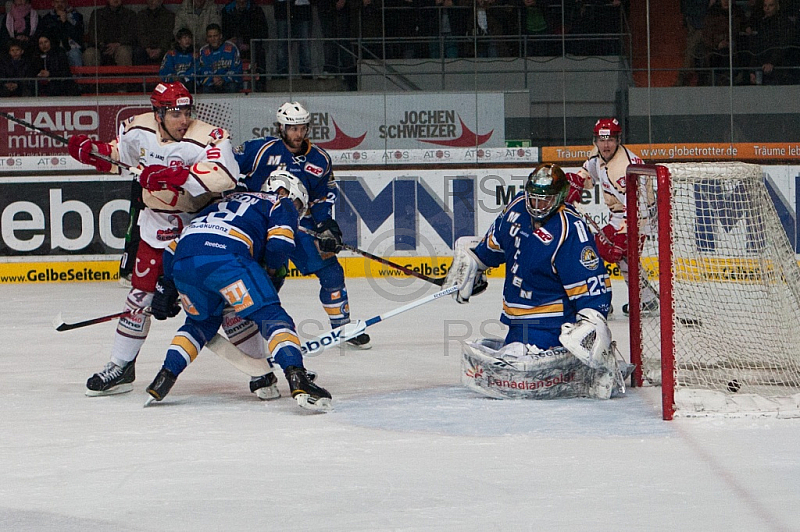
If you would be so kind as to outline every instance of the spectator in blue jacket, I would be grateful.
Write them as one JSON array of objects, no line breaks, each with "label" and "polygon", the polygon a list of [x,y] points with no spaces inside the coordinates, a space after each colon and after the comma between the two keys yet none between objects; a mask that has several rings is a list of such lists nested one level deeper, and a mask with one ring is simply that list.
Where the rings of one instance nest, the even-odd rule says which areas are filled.
[{"label": "spectator in blue jacket", "polygon": [[221,26],[215,23],[209,25],[206,29],[207,44],[200,49],[198,68],[199,82],[203,93],[234,93],[240,91],[242,84],[243,67],[238,49],[234,43],[224,41]]},{"label": "spectator in blue jacket", "polygon": [[191,30],[184,28],[177,32],[176,37],[177,41],[173,49],[167,52],[163,58],[159,72],[162,81],[169,82],[179,81],[191,90],[195,90],[196,61],[198,54],[195,53],[193,46],[193,36]]}]

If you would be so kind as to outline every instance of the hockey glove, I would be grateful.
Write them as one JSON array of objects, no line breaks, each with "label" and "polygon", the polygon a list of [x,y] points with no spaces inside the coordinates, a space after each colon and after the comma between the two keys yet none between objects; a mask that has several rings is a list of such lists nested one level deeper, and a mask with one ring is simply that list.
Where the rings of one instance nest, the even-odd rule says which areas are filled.
[{"label": "hockey glove", "polygon": [[585,180],[580,174],[574,173],[566,173],[567,180],[569,181],[569,190],[565,200],[567,204],[573,204],[581,201],[582,193],[584,189]]},{"label": "hockey glove", "polygon": [[112,163],[98,158],[94,155],[99,154],[107,157],[111,157],[112,149],[110,144],[93,141],[87,135],[73,135],[68,142],[68,153],[75,159],[84,164],[92,165],[99,171],[105,173],[110,172],[112,168]]},{"label": "hockey glove", "polygon": [[145,167],[138,179],[143,188],[150,191],[169,190],[178,193],[181,187],[187,180],[190,172],[188,167],[182,166],[175,166],[151,165]]},{"label": "hockey glove", "polygon": [[342,249],[343,240],[342,239],[342,233],[337,222],[333,219],[328,219],[317,224],[316,229],[317,233],[319,233],[318,245],[321,252],[336,253]]},{"label": "hockey glove", "polygon": [[282,287],[288,274],[288,270],[286,266],[282,265],[279,269],[275,270],[271,273],[268,272],[271,281],[276,293],[278,293]]},{"label": "hockey glove", "polygon": [[609,263],[618,263],[624,257],[627,247],[627,234],[622,232],[618,232],[612,225],[608,224],[602,228],[601,232],[595,235],[595,240],[600,257]]},{"label": "hockey glove", "polygon": [[157,320],[164,320],[175,316],[180,312],[181,308],[177,301],[178,299],[178,292],[173,282],[161,276],[157,281],[155,288],[155,294],[151,306],[151,312],[153,317]]}]

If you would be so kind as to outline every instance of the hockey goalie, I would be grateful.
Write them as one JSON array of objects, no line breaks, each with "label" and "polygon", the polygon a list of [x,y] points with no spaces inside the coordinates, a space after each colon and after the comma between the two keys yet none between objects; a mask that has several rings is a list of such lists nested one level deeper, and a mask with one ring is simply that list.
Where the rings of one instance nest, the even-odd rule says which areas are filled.
[{"label": "hockey goalie", "polygon": [[620,360],[606,320],[611,300],[611,284],[603,263],[599,258],[594,239],[579,214],[564,202],[569,185],[564,172],[555,164],[541,164],[529,175],[523,191],[516,195],[482,238],[462,237],[456,242],[454,260],[444,285],[461,287],[454,297],[460,303],[467,303],[471,296],[486,288],[486,269],[506,264],[501,321],[509,327],[505,340],[487,339],[463,344],[462,381],[468,388],[494,398],[557,398],[588,397],[607,399],[618,393],[624,393],[624,379],[633,367]]}]

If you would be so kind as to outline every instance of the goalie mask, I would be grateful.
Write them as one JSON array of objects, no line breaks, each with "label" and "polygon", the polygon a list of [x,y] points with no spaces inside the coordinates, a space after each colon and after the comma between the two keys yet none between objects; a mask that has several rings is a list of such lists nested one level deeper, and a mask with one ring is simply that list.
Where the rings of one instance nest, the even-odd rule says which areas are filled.
[{"label": "goalie mask", "polygon": [[[304,125],[308,127],[310,124],[310,114],[299,102],[285,102],[278,110],[276,114],[278,127],[280,135],[284,137],[284,127],[290,125]],[[306,137],[308,134],[308,128],[306,131]]]},{"label": "goalie mask", "polygon": [[265,192],[278,194],[281,189],[285,190],[287,196],[294,201],[299,201],[301,205],[297,210],[301,218],[304,214],[308,205],[308,195],[307,190],[303,183],[298,178],[287,171],[283,170],[274,170],[268,177],[262,186],[260,191]]},{"label": "goalie mask", "polygon": [[562,169],[557,165],[550,163],[546,163],[538,166],[528,177],[525,187],[525,196],[526,208],[533,219],[540,222],[545,220],[563,204],[569,188],[569,183]]}]

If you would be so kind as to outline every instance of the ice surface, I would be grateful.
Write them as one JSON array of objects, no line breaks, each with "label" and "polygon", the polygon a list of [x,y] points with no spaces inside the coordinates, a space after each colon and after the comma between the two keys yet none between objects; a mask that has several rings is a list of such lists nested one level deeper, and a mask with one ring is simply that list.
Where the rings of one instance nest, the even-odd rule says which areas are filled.
[{"label": "ice surface", "polygon": [[[84,381],[107,362],[114,322],[62,333],[54,332],[51,321],[59,311],[70,322],[120,311],[126,291],[110,283],[2,287],[0,371],[0,530],[105,530],[128,531],[179,530],[704,530],[800,530],[800,420],[750,419],[683,419],[661,422],[657,389],[630,389],[627,397],[606,402],[583,399],[554,401],[499,401],[478,397],[459,385],[458,338],[501,334],[496,321],[500,310],[500,282],[495,280],[487,293],[462,306],[447,297],[370,327],[374,348],[366,351],[335,349],[306,361],[334,397],[335,412],[324,414],[303,413],[288,396],[285,379],[279,378],[284,399],[261,403],[248,389],[249,378],[207,350],[184,372],[165,401],[144,408],[145,388],[159,370],[167,345],[181,321],[155,322],[137,363],[137,379],[132,393],[98,398],[84,397]],[[353,317],[364,319],[390,310],[436,289],[419,281],[349,279]],[[308,337],[326,330],[314,280],[288,280],[280,296]],[[619,318],[610,325],[627,356],[627,320]],[[625,287],[615,284],[615,308],[625,303]]]}]

